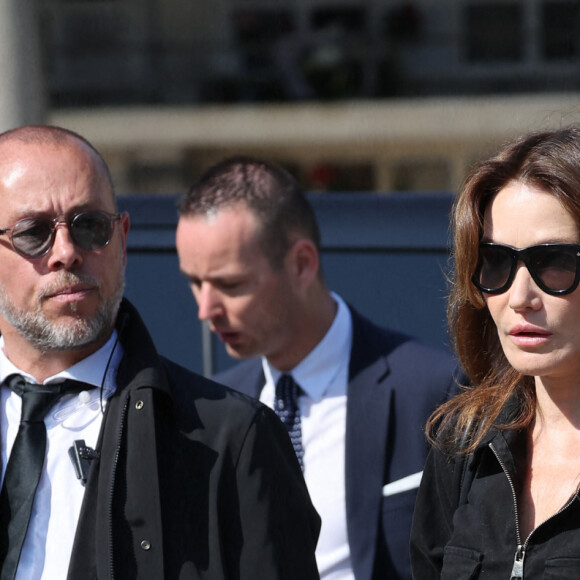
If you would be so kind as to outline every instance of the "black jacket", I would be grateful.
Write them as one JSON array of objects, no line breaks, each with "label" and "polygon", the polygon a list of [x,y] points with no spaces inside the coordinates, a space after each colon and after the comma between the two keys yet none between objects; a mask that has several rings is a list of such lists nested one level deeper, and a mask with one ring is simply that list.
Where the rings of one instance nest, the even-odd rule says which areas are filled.
[{"label": "black jacket", "polygon": [[68,579],[159,579],[258,580],[318,578],[314,553],[320,522],[312,506],[287,434],[274,413],[251,399],[183,369],[159,356],[136,310],[124,300],[117,325],[124,354],[117,376],[118,389],[107,406],[99,443],[100,461],[93,461],[75,539]]},{"label": "black jacket", "polygon": [[465,502],[459,503],[460,485],[454,474],[456,459],[451,459],[435,449],[430,452],[417,498],[411,538],[411,557],[413,576],[416,580],[455,580],[502,579],[519,578],[526,580],[563,580],[580,578],[580,504],[576,493],[560,512],[536,528],[527,538],[521,537],[518,529],[516,492],[523,475],[517,469],[518,459],[525,457],[525,437],[523,433],[492,429],[467,462],[468,473],[465,482],[469,486]]}]

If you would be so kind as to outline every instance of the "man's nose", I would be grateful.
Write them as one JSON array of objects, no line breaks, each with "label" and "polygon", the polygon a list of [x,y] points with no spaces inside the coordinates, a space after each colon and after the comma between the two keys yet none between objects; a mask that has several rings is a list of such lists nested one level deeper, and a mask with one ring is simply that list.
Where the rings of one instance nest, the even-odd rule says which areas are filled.
[{"label": "man's nose", "polygon": [[66,222],[62,221],[55,224],[54,239],[53,244],[48,254],[50,267],[54,269],[61,269],[59,268],[69,269],[74,265],[82,261],[81,253],[74,242]]},{"label": "man's nose", "polygon": [[211,285],[206,283],[202,283],[198,296],[198,318],[203,321],[210,320],[220,314],[223,309],[221,299],[217,290]]}]

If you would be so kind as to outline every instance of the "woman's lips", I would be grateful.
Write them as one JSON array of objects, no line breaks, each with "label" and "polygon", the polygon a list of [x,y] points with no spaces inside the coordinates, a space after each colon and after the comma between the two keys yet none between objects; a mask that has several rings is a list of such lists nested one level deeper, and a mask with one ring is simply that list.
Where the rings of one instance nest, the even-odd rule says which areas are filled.
[{"label": "woman's lips", "polygon": [[531,325],[517,325],[510,329],[509,333],[508,333],[513,342],[521,346],[532,346],[541,344],[547,341],[551,337],[552,333],[542,328]]}]

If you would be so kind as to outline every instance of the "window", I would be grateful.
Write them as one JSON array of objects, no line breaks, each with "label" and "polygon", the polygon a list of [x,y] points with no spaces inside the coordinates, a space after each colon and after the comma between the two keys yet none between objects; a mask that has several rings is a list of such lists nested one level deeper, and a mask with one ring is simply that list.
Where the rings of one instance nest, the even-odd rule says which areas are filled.
[{"label": "window", "polygon": [[542,54],[545,59],[549,60],[570,59],[578,56],[578,38],[579,28],[578,24],[580,13],[580,1],[559,1],[557,2],[544,2],[542,6]]},{"label": "window", "polygon": [[449,163],[445,160],[439,159],[408,159],[394,164],[392,171],[393,176],[391,189],[397,191],[432,191],[439,190],[444,191],[449,189],[451,180]]},{"label": "window", "polygon": [[488,63],[518,61],[522,59],[523,36],[522,23],[522,6],[511,3],[493,3],[489,4],[472,4],[465,7],[466,58],[469,62],[478,63]]}]

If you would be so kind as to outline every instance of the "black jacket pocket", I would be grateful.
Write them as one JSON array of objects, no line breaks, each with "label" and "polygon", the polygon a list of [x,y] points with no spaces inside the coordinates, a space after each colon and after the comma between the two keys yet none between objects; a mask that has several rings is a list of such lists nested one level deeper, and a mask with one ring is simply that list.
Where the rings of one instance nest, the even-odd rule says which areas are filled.
[{"label": "black jacket pocket", "polygon": [[578,580],[580,577],[580,559],[576,558],[554,558],[546,560],[543,578],[543,580]]},{"label": "black jacket pocket", "polygon": [[470,549],[452,546],[446,546],[444,550],[443,565],[441,575],[441,580],[476,580],[479,576],[483,555],[479,552]]}]

